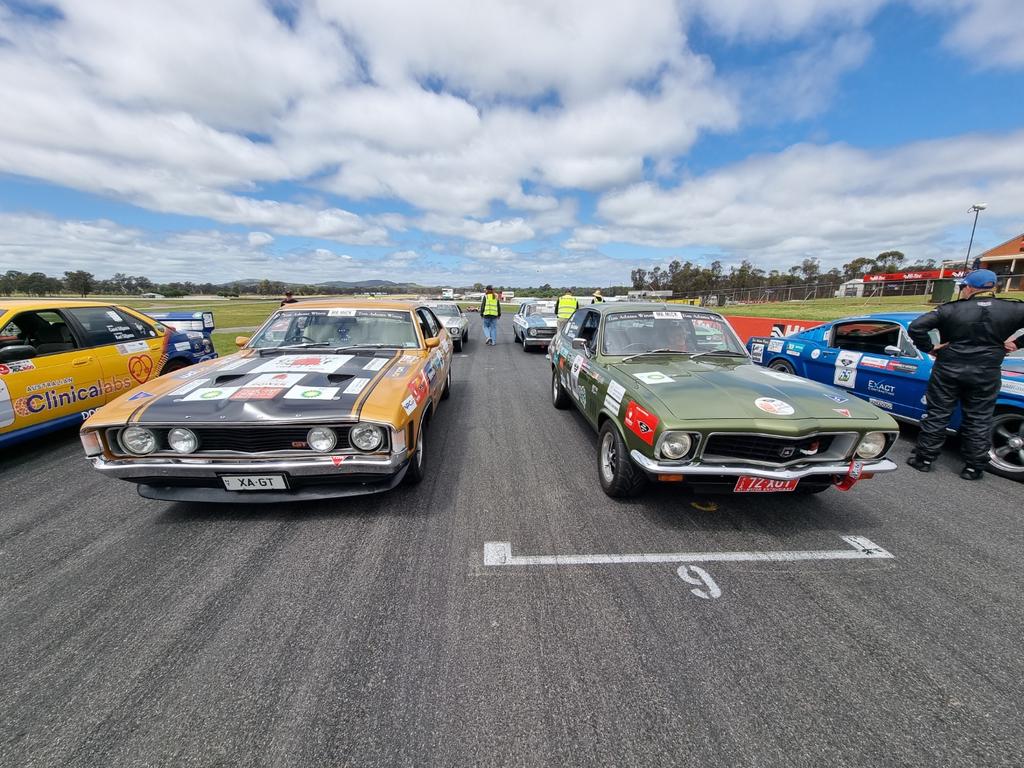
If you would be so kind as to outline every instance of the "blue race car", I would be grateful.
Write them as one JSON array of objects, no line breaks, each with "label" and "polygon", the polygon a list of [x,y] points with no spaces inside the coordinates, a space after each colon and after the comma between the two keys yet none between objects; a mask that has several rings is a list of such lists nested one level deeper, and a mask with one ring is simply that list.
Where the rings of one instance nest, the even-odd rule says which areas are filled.
[{"label": "blue race car", "polygon": [[161,373],[166,373],[180,369],[189,365],[217,358],[212,339],[212,334],[215,327],[213,312],[166,312],[158,313],[148,312],[148,316],[171,329],[172,333],[168,347],[168,359]]},{"label": "blue race car", "polygon": [[[906,329],[919,313],[887,313],[842,318],[784,338],[753,337],[746,343],[752,359],[757,363],[784,374],[793,374],[836,386],[836,403],[849,393],[889,412],[899,420],[919,422],[927,410],[926,393],[933,360],[913,346]],[[1019,351],[1006,358],[1003,364],[1003,382],[993,423],[990,468],[994,473],[1024,481],[1024,352]],[[961,419],[959,409],[954,415],[950,429],[957,430]]]}]

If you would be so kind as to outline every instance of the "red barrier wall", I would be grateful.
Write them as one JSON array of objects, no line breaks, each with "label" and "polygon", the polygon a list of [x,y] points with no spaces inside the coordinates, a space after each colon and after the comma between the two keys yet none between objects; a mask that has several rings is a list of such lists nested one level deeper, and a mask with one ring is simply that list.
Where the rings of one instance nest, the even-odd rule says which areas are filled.
[{"label": "red barrier wall", "polygon": [[743,316],[731,316],[727,314],[725,316],[745,344],[752,336],[783,336],[803,331],[821,325],[825,321],[787,319]]}]

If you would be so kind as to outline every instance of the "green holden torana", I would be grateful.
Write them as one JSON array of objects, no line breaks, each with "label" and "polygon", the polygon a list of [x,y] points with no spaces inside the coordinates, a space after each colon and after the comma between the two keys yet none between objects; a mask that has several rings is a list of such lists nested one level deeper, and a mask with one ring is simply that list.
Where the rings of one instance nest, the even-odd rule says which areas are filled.
[{"label": "green holden torana", "polygon": [[859,480],[898,468],[886,456],[898,436],[898,424],[886,413],[835,388],[754,365],[726,319],[706,309],[681,305],[612,303],[581,307],[551,343],[553,403],[557,409],[575,405],[599,433],[598,474],[603,489],[609,496],[622,497],[638,493],[648,480],[684,483],[701,491],[818,493],[834,485],[845,490]]}]

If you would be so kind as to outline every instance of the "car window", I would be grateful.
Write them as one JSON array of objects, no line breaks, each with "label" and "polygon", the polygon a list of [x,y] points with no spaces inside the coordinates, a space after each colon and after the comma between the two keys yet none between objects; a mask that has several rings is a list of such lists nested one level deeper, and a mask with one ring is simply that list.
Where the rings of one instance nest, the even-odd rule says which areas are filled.
[{"label": "car window", "polygon": [[597,330],[599,325],[600,317],[598,312],[588,311],[585,315],[578,331],[577,337],[585,339],[588,347],[592,349],[596,349]]},{"label": "car window", "polygon": [[434,338],[439,334],[440,327],[436,319],[430,311],[425,308],[418,308],[417,313],[423,338]]},{"label": "car window", "polygon": [[586,310],[577,310],[568,320],[563,330],[563,335],[570,340],[576,338],[581,324],[586,313]]},{"label": "car window", "polygon": [[860,320],[834,325],[831,346],[847,350],[884,355],[886,346],[900,346],[901,326],[890,322]]},{"label": "car window", "polygon": [[24,312],[14,316],[0,331],[0,343],[5,346],[28,345],[35,347],[38,357],[77,349],[79,346],[61,314],[55,311],[45,310],[43,311]]},{"label": "car window", "polygon": [[90,347],[103,346],[153,337],[157,335],[155,329],[132,316],[113,307],[87,307],[85,308],[70,308],[66,311],[81,325],[86,335],[86,345]]},{"label": "car window", "polygon": [[432,331],[432,337],[438,336],[443,326],[443,325],[438,319],[430,308],[424,308],[428,323]]},{"label": "car window", "polygon": [[654,350],[670,350],[686,354],[717,352],[729,352],[743,354],[743,346],[723,317],[710,313],[669,310],[634,310],[609,313],[606,318],[603,339],[603,352],[608,355],[629,355]]},{"label": "car window", "polygon": [[253,338],[248,346],[254,348],[270,348],[302,344],[330,347],[337,346],[376,345],[399,348],[416,348],[420,347],[410,311],[404,310],[334,308],[311,310],[287,310],[276,312]]}]

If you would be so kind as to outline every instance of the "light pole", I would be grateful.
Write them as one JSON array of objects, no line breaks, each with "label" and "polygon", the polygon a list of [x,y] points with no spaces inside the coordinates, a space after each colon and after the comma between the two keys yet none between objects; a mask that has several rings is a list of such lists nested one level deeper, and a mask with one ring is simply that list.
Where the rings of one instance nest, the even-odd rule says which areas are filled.
[{"label": "light pole", "polygon": [[969,269],[969,263],[971,250],[973,243],[973,239],[978,218],[979,213],[987,208],[987,203],[977,203],[970,207],[967,212],[969,213],[973,211],[975,215],[968,249],[964,264],[965,270]]}]

